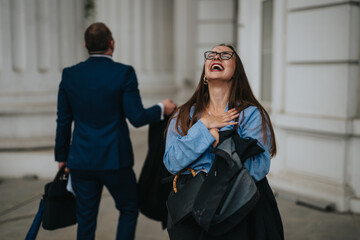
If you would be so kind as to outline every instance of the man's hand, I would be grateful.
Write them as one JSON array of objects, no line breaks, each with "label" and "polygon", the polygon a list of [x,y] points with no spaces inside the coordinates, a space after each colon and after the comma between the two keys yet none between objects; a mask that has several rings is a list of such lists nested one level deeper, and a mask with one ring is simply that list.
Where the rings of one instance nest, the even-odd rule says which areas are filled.
[{"label": "man's hand", "polygon": [[170,98],[163,100],[162,103],[164,106],[164,115],[167,116],[171,115],[175,109],[176,107],[176,106]]},{"label": "man's hand", "polygon": [[215,140],[212,145],[214,148],[216,147],[219,142],[219,129],[217,128],[211,128],[209,131],[211,135],[215,138]]},{"label": "man's hand", "polygon": [[[64,165],[65,167],[67,163],[68,162],[59,162],[58,165],[58,169],[60,170]],[[66,173],[69,173],[69,170],[66,166],[65,170]]]},{"label": "man's hand", "polygon": [[208,129],[217,128],[219,129],[225,126],[230,125],[235,125],[239,123],[237,122],[230,122],[234,119],[239,117],[239,114],[236,109],[232,109],[228,111],[223,113],[223,114],[217,116],[208,114],[202,114],[200,120]]}]

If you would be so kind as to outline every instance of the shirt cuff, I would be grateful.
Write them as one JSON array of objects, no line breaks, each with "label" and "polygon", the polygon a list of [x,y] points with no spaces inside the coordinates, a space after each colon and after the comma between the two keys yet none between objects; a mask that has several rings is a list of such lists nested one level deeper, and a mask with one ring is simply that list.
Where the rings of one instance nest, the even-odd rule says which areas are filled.
[{"label": "shirt cuff", "polygon": [[164,120],[164,106],[162,102],[160,102],[156,104],[161,108],[161,113],[160,120]]}]

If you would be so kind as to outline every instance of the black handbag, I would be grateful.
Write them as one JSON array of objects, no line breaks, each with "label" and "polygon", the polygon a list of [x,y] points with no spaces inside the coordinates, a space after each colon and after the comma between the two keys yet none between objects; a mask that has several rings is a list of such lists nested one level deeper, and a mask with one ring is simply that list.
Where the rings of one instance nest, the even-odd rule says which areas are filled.
[{"label": "black handbag", "polygon": [[68,174],[65,173],[65,166],[59,170],[53,181],[45,185],[45,193],[43,196],[44,208],[43,212],[42,227],[47,230],[54,230],[59,228],[66,227],[71,225],[76,224],[76,206],[75,197],[66,188],[68,180]]},{"label": "black handbag", "polygon": [[[172,226],[180,222],[188,216],[190,216],[193,209],[194,202],[197,194],[200,188],[206,177],[204,172],[199,172],[201,173],[196,174],[194,170],[190,168],[188,168],[181,171],[175,175],[173,182],[173,190],[170,195],[166,203],[171,220]],[[177,181],[180,175],[185,178],[191,175],[182,175],[180,174],[187,170],[191,171],[192,177],[187,180],[182,184],[178,188]]]}]

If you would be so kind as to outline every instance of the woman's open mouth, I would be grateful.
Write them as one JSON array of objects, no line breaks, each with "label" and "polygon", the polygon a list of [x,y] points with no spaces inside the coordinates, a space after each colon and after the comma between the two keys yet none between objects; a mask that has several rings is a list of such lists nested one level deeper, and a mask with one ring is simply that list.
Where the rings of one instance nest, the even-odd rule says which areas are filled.
[{"label": "woman's open mouth", "polygon": [[217,63],[213,63],[210,68],[210,71],[223,71],[224,69],[225,68],[221,65],[223,64]]}]

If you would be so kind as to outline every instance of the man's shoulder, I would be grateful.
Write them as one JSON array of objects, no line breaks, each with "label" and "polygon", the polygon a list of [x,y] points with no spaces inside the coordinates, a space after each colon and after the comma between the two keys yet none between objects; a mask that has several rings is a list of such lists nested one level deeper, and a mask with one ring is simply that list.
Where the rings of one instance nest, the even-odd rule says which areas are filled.
[{"label": "man's shoulder", "polygon": [[104,67],[108,70],[105,70],[110,72],[114,71],[118,72],[127,73],[135,70],[134,69],[131,65],[129,65],[120,62],[112,61],[106,61],[105,64],[106,62],[105,66],[103,61],[99,66],[97,61],[93,62],[88,60],[80,62],[74,65],[67,67],[66,66],[63,70],[64,73],[76,73],[86,71],[89,69],[97,69],[98,67],[102,68]]},{"label": "man's shoulder", "polygon": [[134,68],[130,65],[129,65],[119,62],[113,61],[115,62],[113,62],[115,66],[121,68],[131,70],[129,69],[133,69]]},{"label": "man's shoulder", "polygon": [[62,70],[65,72],[70,72],[80,67],[85,65],[86,61],[81,61],[83,62],[80,62],[76,64],[66,67]]}]

